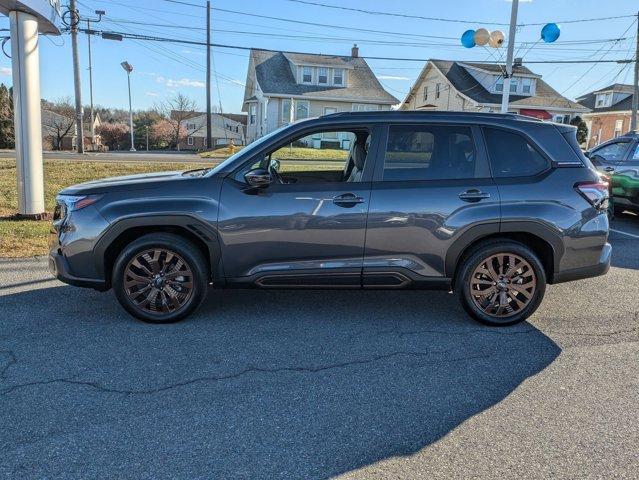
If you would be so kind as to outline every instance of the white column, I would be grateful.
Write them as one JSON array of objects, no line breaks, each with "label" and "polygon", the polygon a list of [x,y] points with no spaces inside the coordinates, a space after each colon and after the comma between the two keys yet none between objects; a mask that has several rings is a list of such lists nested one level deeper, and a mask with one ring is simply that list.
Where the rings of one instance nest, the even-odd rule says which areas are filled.
[{"label": "white column", "polygon": [[39,70],[38,25],[36,18],[24,12],[12,11],[9,15],[10,19],[14,110],[15,135],[17,166],[18,200],[18,214],[28,216],[36,216],[45,212],[44,197],[41,116],[41,103]]}]

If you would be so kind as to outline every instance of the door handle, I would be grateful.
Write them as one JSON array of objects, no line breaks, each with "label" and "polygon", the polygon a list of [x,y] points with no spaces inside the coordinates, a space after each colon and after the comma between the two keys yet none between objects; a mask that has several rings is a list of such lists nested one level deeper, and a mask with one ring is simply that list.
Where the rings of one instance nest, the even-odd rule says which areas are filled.
[{"label": "door handle", "polygon": [[461,193],[458,195],[461,200],[468,202],[478,202],[482,200],[482,199],[486,199],[490,198],[490,193],[484,192],[480,192],[482,191],[476,189],[472,189]]},{"label": "door handle", "polygon": [[615,170],[615,168],[610,166],[608,166],[604,168],[604,171],[609,172],[614,172]]},{"label": "door handle", "polygon": [[354,206],[358,204],[364,203],[364,198],[358,196],[352,193],[346,193],[333,197],[332,201],[336,206],[350,207]]}]

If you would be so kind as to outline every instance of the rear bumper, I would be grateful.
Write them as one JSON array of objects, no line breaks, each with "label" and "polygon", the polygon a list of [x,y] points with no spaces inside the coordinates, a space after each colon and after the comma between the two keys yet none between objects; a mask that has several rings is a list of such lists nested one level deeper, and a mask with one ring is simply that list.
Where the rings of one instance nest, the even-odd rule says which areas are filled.
[{"label": "rear bumper", "polygon": [[59,280],[70,285],[87,288],[92,288],[100,291],[104,291],[108,290],[108,286],[104,280],[86,278],[82,278],[74,276],[69,272],[69,268],[66,260],[62,255],[55,251],[49,253],[49,271]]},{"label": "rear bumper", "polygon": [[553,284],[594,277],[606,274],[610,267],[612,246],[608,242],[604,246],[598,263],[594,265],[554,273]]}]

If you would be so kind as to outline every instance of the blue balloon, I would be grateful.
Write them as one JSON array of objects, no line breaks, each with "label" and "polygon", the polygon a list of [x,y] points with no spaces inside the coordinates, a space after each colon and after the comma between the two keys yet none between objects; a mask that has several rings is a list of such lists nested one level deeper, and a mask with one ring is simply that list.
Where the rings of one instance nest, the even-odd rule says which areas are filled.
[{"label": "blue balloon", "polygon": [[461,37],[461,43],[464,47],[469,48],[473,48],[476,44],[474,38],[475,34],[475,30],[470,29],[464,32]]},{"label": "blue balloon", "polygon": [[541,38],[547,43],[551,43],[555,41],[559,38],[560,34],[560,28],[557,24],[553,23],[548,23],[542,28],[541,33]]}]

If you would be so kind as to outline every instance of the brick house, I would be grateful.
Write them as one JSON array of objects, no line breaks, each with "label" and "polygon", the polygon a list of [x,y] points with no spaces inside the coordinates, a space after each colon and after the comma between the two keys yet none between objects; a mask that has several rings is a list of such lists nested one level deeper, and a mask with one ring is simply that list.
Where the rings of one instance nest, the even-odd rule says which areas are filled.
[{"label": "brick house", "polygon": [[[504,84],[502,65],[441,60],[430,60],[426,64],[401,105],[400,110],[476,111],[499,112]],[[513,76],[510,87],[509,111],[541,119],[564,123],[569,123],[572,118],[588,111],[585,107],[561,95],[543,80],[541,76],[522,66],[515,66],[513,70]]]},{"label": "brick house", "polygon": [[[236,146],[240,146],[245,144],[246,115],[240,114],[228,114],[212,113],[212,130],[211,134],[213,142],[212,148],[218,148],[228,145],[232,142]],[[180,141],[179,150],[204,150],[208,148],[206,144],[207,140],[206,119],[207,115],[203,112],[195,112],[185,117],[184,112],[174,112],[170,113],[173,119],[180,118],[186,118],[181,121],[182,129],[186,134]]]},{"label": "brick house", "polygon": [[630,129],[631,114],[633,91],[633,86],[626,84],[613,84],[602,89],[588,93],[576,99],[579,103],[591,111],[582,116],[588,127],[587,148],[591,148],[599,144],[627,133]]}]

